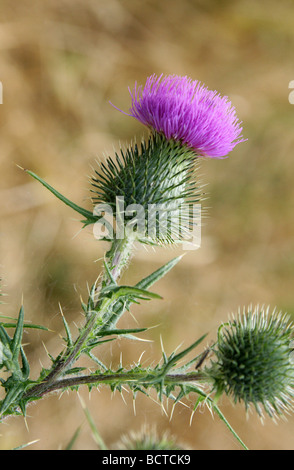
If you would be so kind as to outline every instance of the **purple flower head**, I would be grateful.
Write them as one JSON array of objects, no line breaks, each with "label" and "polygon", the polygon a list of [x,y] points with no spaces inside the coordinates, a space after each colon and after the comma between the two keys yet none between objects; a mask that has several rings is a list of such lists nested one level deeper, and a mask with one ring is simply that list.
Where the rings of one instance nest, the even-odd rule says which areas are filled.
[{"label": "purple flower head", "polygon": [[227,97],[222,97],[215,91],[208,90],[204,85],[185,76],[170,75],[166,76],[160,75],[158,78],[155,74],[147,78],[145,87],[135,85],[134,90],[130,91],[132,102],[128,115],[135,118],[145,125],[159,133],[163,134],[167,139],[173,139],[193,148],[198,155],[219,158],[226,156],[237,144],[245,140],[241,136],[242,128],[238,120],[235,109]]}]

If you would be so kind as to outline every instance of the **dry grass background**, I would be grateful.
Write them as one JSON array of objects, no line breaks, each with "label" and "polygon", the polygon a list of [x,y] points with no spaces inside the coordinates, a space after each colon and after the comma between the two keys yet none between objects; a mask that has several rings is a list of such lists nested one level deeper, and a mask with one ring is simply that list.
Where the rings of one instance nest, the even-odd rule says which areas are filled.
[{"label": "dry grass background", "polygon": [[[144,360],[148,363],[160,356],[159,338],[161,334],[166,352],[170,352],[181,343],[186,347],[207,330],[213,338],[218,325],[241,306],[251,303],[269,304],[294,315],[293,180],[294,107],[288,102],[289,82],[293,80],[294,22],[293,1],[215,0],[75,0],[53,0],[13,2],[2,0],[0,10],[1,81],[3,85],[3,103],[0,107],[1,172],[0,187],[0,252],[1,274],[4,278],[7,304],[2,311],[15,316],[23,297],[27,319],[47,326],[59,334],[63,333],[58,304],[60,302],[69,324],[81,322],[79,297],[87,294],[87,282],[91,283],[99,272],[105,246],[94,240],[90,229],[80,232],[80,225],[75,214],[19,169],[16,164],[33,170],[74,201],[90,208],[88,176],[95,160],[134,138],[140,139],[145,130],[136,121],[121,114],[109,105],[109,100],[127,111],[130,102],[127,87],[153,73],[188,75],[229,96],[237,108],[248,142],[240,145],[223,161],[203,161],[202,170],[209,194],[206,204],[209,208],[203,229],[201,249],[190,253],[155,289],[164,296],[164,301],[154,301],[133,310],[140,326],[160,325],[145,335],[154,343],[128,343],[122,340],[117,347],[101,349],[102,359],[113,364],[117,364],[121,351],[126,365],[137,359],[145,349]],[[87,389],[80,392],[105,442],[112,447],[123,433],[141,428],[142,424],[156,425],[159,432],[169,431],[190,449],[239,449],[238,445],[220,421],[206,410],[197,413],[189,426],[193,396],[188,403],[189,407],[178,405],[170,422],[158,404],[143,396],[138,396],[134,414],[131,396],[125,392],[126,406],[119,395],[112,396],[107,388],[88,394]],[[38,438],[32,449],[64,449],[77,427],[82,426],[75,449],[97,449],[76,392],[60,396],[53,395],[29,408],[27,423],[21,418],[13,418],[0,427],[0,448],[7,449]],[[223,400],[222,410],[251,449],[293,449],[294,417],[275,425],[268,419],[263,426],[254,415],[247,420],[243,409]],[[57,334],[31,331],[25,335],[26,351],[32,363],[32,373],[36,377],[41,363],[48,366],[44,343],[51,354],[59,353],[61,341]],[[124,278],[125,282],[134,282],[158,267],[179,252],[159,249],[154,252],[139,250]],[[130,315],[123,321],[128,325],[135,325]]]}]

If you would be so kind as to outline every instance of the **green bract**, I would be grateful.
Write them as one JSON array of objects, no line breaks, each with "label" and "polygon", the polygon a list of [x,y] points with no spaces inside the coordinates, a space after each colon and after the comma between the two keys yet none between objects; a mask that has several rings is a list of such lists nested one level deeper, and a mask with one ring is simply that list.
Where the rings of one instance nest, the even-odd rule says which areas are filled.
[{"label": "green bract", "polygon": [[206,372],[211,379],[218,396],[224,392],[233,398],[235,402],[244,402],[246,409],[253,405],[261,417],[263,410],[272,417],[279,415],[292,408],[294,393],[294,371],[292,359],[292,349],[293,327],[289,322],[289,318],[274,311],[271,316],[268,309],[256,307],[255,309],[249,308],[247,312],[239,313],[237,318],[221,326],[219,330],[218,340],[214,349],[216,360],[212,360],[211,366],[206,368]]},{"label": "green bract", "polygon": [[156,133],[151,136],[147,142],[142,142],[140,148],[136,145],[130,147],[126,150],[121,150],[120,155],[116,153],[115,159],[108,157],[105,163],[101,163],[92,179],[93,191],[93,201],[94,205],[105,204],[109,206],[117,222],[120,218],[124,218],[124,225],[130,224],[137,225],[136,229],[139,239],[156,243],[172,243],[185,237],[193,223],[189,208],[193,204],[199,203],[202,195],[199,182],[195,178],[197,169],[195,152],[184,145],[173,140],[168,140],[163,136]]}]

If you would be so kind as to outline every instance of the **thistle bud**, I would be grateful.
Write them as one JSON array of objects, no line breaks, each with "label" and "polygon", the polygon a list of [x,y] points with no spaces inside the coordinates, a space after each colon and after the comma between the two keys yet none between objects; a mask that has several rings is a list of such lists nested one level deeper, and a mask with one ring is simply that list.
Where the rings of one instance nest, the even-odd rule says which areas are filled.
[{"label": "thistle bud", "polygon": [[263,417],[263,410],[271,417],[275,417],[291,410],[293,406],[294,388],[294,367],[292,354],[293,348],[293,327],[287,316],[275,311],[270,315],[269,308],[265,309],[257,306],[253,310],[250,306],[247,311],[240,312],[236,318],[220,327],[217,342],[214,348],[215,358],[211,362],[210,366],[206,368],[206,372],[213,383],[213,388],[216,392],[216,398],[223,393],[232,397],[235,403],[243,402],[247,411],[250,406],[254,406],[258,414]]},{"label": "thistle bud", "polygon": [[142,426],[144,427],[138,432],[131,432],[122,436],[122,437],[115,447],[120,450],[182,450],[183,446],[178,444],[173,436],[166,432],[160,435],[157,431],[155,427],[150,428],[146,426]]},{"label": "thistle bud", "polygon": [[140,149],[136,144],[125,151],[121,150],[121,155],[116,154],[115,160],[111,158],[101,165],[92,179],[93,191],[93,202],[96,206],[100,204],[108,204],[118,224],[122,219],[126,227],[133,229],[139,239],[156,243],[172,243],[176,240],[183,238],[191,228],[191,219],[189,215],[190,205],[199,202],[201,198],[201,187],[195,177],[195,156],[193,151],[173,140],[167,140],[163,135],[153,134],[146,143],[142,142]]}]

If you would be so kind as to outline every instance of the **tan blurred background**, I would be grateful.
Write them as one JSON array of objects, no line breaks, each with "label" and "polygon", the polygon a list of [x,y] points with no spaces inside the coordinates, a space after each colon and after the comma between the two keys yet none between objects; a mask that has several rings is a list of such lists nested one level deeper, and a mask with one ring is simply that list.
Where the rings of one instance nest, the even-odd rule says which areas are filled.
[{"label": "tan blurred background", "polygon": [[[190,253],[153,289],[164,296],[164,300],[143,304],[132,311],[140,326],[158,326],[143,335],[153,343],[129,343],[123,340],[116,346],[101,347],[101,359],[115,367],[121,354],[126,367],[137,360],[144,350],[143,361],[146,365],[161,357],[160,335],[167,354],[181,344],[186,347],[206,331],[214,339],[218,325],[240,306],[252,303],[267,304],[294,315],[293,180],[294,106],[289,103],[289,82],[294,79],[294,21],[292,1],[221,0],[77,0],[1,1],[0,12],[1,81],[3,86],[3,102],[0,106],[1,177],[0,182],[0,262],[7,305],[0,307],[3,314],[16,316],[23,297],[27,320],[45,325],[55,332],[27,331],[24,339],[26,351],[32,364],[32,376],[37,377],[40,365],[49,366],[45,347],[53,355],[60,351],[63,333],[59,302],[70,325],[81,324],[80,297],[87,297],[87,283],[91,284],[99,273],[105,245],[95,241],[90,228],[82,231],[78,216],[16,166],[32,169],[68,197],[90,209],[88,177],[97,158],[103,158],[135,137],[140,140],[145,131],[140,124],[116,111],[108,101],[127,111],[130,101],[127,88],[155,73],[187,75],[230,97],[244,126],[244,135],[249,141],[236,147],[228,159],[203,161],[202,172],[210,198],[205,202],[208,214],[204,221],[201,249]],[[191,411],[195,397],[176,407],[170,422],[171,402],[167,407],[167,416],[158,404],[142,395],[137,397],[134,412],[132,396],[124,392],[125,404],[119,395],[103,388],[90,394],[83,388],[80,392],[107,446],[114,447],[122,434],[145,425],[156,425],[159,432],[167,431],[190,449],[239,449],[238,444],[217,417],[212,417],[207,409],[196,413],[190,426]],[[27,419],[13,418],[0,426],[0,448],[8,449],[39,438],[31,449],[64,449],[78,427],[83,426],[74,449],[97,449],[76,392],[60,396],[53,395],[29,408]],[[294,449],[294,416],[276,425],[267,418],[263,426],[254,414],[247,420],[244,410],[223,399],[222,410],[251,449]],[[139,249],[123,281],[134,283],[182,251],[158,249],[154,252]],[[124,325],[137,326],[131,315],[126,315]]]}]

